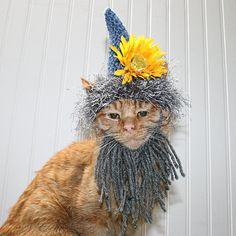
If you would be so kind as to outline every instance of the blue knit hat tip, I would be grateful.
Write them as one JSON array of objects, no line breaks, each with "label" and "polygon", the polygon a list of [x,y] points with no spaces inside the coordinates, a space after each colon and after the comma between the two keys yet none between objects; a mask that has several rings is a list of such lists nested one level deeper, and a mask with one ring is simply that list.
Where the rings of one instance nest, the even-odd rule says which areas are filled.
[{"label": "blue knit hat tip", "polygon": [[[109,8],[105,10],[105,19],[107,27],[109,34],[110,44],[118,48],[119,48],[120,40],[121,40],[121,36],[124,36],[126,40],[129,40],[129,35],[123,24],[115,13]],[[122,66],[118,60],[118,59],[114,57],[114,53],[110,48],[109,50],[108,69],[108,74],[109,74],[113,75],[115,71],[122,68]]]}]

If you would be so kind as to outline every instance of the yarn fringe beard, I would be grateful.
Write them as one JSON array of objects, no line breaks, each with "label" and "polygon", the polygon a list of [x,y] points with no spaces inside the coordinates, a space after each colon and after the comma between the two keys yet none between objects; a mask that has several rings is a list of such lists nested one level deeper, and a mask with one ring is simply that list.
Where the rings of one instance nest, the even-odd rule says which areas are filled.
[{"label": "yarn fringe beard", "polygon": [[124,235],[127,227],[128,221],[131,221],[135,228],[139,219],[144,219],[145,222],[152,223],[152,210],[158,203],[165,212],[165,198],[169,189],[169,186],[174,179],[178,179],[177,170],[178,169],[181,175],[185,177],[181,163],[174,149],[168,140],[158,127],[156,128],[143,146],[136,150],[131,150],[115,140],[112,136],[104,136],[100,149],[100,152],[97,161],[95,171],[95,177],[100,194],[100,202],[105,202],[109,213],[112,211],[113,201],[115,202],[116,210],[116,214],[120,214],[122,218],[121,229],[121,235]]}]

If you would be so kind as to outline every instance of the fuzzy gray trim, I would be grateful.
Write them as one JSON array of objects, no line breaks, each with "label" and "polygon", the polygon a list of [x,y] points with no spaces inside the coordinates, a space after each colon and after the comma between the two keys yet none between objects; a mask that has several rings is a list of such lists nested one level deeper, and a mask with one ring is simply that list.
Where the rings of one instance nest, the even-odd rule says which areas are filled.
[{"label": "fuzzy gray trim", "polygon": [[95,118],[97,113],[104,107],[109,104],[117,100],[124,99],[129,99],[145,101],[153,104],[163,110],[168,112],[172,122],[174,120],[180,116],[182,109],[187,102],[176,87],[173,80],[167,79],[149,79],[151,80],[136,79],[130,84],[122,85],[122,78],[116,77],[107,77],[98,75],[95,82],[95,85],[92,90],[88,91],[85,97],[82,99],[83,101],[77,104],[77,110],[79,117],[79,127],[81,124],[83,129],[88,126],[93,122]]}]

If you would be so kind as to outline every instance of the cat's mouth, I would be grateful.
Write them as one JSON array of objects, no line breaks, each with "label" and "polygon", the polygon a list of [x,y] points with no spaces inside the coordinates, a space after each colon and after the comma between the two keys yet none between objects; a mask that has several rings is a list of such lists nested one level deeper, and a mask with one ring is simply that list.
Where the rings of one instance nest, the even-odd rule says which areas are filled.
[{"label": "cat's mouth", "polygon": [[130,139],[132,140],[130,140],[125,143],[123,144],[130,149],[135,150],[142,146],[144,142],[140,140]]},{"label": "cat's mouth", "polygon": [[149,139],[150,135],[148,135],[145,137],[137,137],[137,135],[126,135],[126,136],[123,141],[122,139],[120,142],[127,147],[132,150],[135,150],[139,148]]}]

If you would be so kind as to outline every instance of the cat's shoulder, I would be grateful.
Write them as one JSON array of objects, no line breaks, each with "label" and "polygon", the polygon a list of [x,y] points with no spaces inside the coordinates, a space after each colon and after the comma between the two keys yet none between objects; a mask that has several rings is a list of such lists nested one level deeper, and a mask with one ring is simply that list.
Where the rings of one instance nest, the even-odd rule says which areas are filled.
[{"label": "cat's shoulder", "polygon": [[62,151],[68,152],[72,154],[82,154],[89,155],[95,151],[96,151],[98,145],[95,139],[87,139],[89,140],[85,140],[74,142],[67,147],[63,150]]},{"label": "cat's shoulder", "polygon": [[96,159],[98,147],[96,140],[90,139],[92,140],[85,140],[74,142],[54,155],[49,161],[48,164],[57,164],[58,162],[68,164],[75,164],[75,163],[84,165],[88,165]]}]

